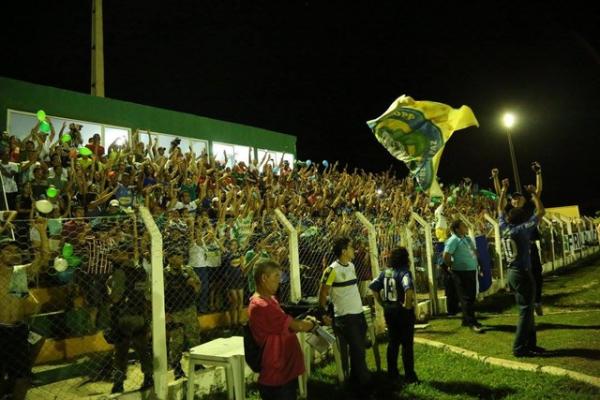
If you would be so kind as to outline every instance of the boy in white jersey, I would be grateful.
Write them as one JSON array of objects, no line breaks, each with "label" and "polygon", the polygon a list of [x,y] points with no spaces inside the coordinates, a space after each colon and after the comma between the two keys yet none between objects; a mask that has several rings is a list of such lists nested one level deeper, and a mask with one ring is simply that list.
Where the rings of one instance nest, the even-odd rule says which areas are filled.
[{"label": "boy in white jersey", "polygon": [[363,311],[363,307],[357,281],[355,268],[352,262],[354,255],[354,249],[350,239],[345,237],[335,240],[333,248],[333,252],[337,259],[325,270],[321,282],[319,301],[322,308],[326,307],[329,297],[333,303],[334,315],[333,327],[339,342],[342,359],[342,367],[344,371],[348,371],[348,352],[350,356],[350,373],[346,380],[350,383],[358,385],[359,388],[363,388],[370,383],[371,377],[366,364],[365,354],[366,344],[365,338],[367,326]]}]

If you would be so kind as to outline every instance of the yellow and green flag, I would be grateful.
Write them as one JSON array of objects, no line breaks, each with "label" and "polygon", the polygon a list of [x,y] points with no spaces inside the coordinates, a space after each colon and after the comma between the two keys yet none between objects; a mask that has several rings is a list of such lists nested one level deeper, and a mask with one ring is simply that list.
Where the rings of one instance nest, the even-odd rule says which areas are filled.
[{"label": "yellow and green flag", "polygon": [[442,194],[436,179],[437,171],[445,143],[449,140],[454,131],[473,126],[480,126],[470,107],[463,105],[457,110],[445,104],[431,101],[417,101],[408,96],[404,95],[394,101],[387,111],[379,117],[367,122],[377,139],[393,156],[407,165],[412,176],[416,178],[418,185],[432,196],[438,196]]}]

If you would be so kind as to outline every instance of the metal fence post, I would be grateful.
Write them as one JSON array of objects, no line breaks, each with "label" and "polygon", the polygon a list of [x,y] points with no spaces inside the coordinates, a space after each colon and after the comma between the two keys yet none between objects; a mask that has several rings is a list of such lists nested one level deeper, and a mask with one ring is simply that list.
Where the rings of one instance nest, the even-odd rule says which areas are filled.
[{"label": "metal fence post", "polygon": [[165,400],[168,394],[167,373],[166,327],[165,318],[163,270],[163,245],[162,236],[152,216],[147,208],[142,206],[140,209],[140,216],[150,235],[151,240],[152,296],[152,320],[153,370],[154,384],[156,396],[160,400]]},{"label": "metal fence post", "polygon": [[293,303],[298,303],[302,296],[301,290],[300,273],[299,251],[298,246],[298,235],[297,231],[282,212],[278,209],[275,209],[275,214],[278,219],[283,225],[287,231],[289,236],[289,250],[290,272],[290,301]]},{"label": "metal fence post", "polygon": [[552,223],[547,217],[543,217],[543,221],[549,226],[550,230],[551,240],[552,260],[552,271],[556,270],[555,269],[555,264],[556,258],[554,246],[555,241],[554,238],[554,227]]},{"label": "metal fence post", "polygon": [[432,314],[435,315],[438,313],[438,307],[437,284],[434,273],[433,264],[433,254],[432,235],[431,228],[430,224],[421,217],[421,216],[414,212],[412,212],[411,215],[414,220],[420,225],[422,226],[425,232],[427,265],[429,290],[432,307]]},{"label": "metal fence post", "polygon": [[[372,223],[360,212],[356,212],[355,215],[359,222],[367,229],[368,233],[369,253],[372,277],[375,278],[379,275],[380,271],[379,264],[379,256],[378,251],[376,231]],[[378,333],[385,332],[385,324],[382,307],[375,303],[376,315],[376,328]]]}]

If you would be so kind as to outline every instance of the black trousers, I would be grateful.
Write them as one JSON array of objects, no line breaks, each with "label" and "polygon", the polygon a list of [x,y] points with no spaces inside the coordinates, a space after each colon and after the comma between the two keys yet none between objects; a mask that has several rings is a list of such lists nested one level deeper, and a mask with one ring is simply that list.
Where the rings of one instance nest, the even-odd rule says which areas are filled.
[{"label": "black trousers", "polygon": [[351,314],[338,317],[336,316],[334,320],[334,331],[338,339],[342,361],[342,367],[346,372],[348,368],[348,352],[350,357],[350,382],[360,385],[364,385],[369,383],[371,378],[366,362],[366,336],[367,326],[364,314]]},{"label": "black trousers", "polygon": [[443,269],[441,269],[442,272],[446,298],[447,312],[449,314],[456,314],[460,310],[459,305],[459,300],[455,285],[451,273]]},{"label": "black trousers", "polygon": [[398,368],[398,358],[400,344],[402,347],[402,358],[405,375],[408,378],[416,378],[414,367],[414,331],[415,317],[413,309],[398,308],[386,309],[384,315],[388,331],[389,341],[387,349],[387,358],[388,374],[395,376],[399,375]]},{"label": "black trousers", "polygon": [[476,297],[476,288],[477,271],[452,271],[452,276],[457,292],[459,296],[462,310],[462,324],[465,326],[471,326],[477,322],[476,317],[475,319],[474,305]]},{"label": "black trousers", "polygon": [[535,242],[532,242],[530,248],[531,270],[535,283],[535,296],[534,303],[541,303],[541,299],[543,280],[542,271],[543,273],[542,265],[537,246]]},{"label": "black trousers", "polygon": [[258,384],[259,392],[262,400],[296,400],[297,396],[298,380],[294,379],[289,382],[283,385],[279,386],[270,386]]}]

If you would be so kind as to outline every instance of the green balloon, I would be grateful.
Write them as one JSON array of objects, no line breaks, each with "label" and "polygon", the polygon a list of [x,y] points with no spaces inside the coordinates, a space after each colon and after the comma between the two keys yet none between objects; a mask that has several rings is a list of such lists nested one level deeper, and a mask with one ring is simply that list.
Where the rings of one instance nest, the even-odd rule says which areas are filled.
[{"label": "green balloon", "polygon": [[63,258],[67,259],[67,258],[72,256],[73,254],[73,246],[69,243],[65,243],[62,250],[62,254]]},{"label": "green balloon", "polygon": [[69,267],[74,267],[74,268],[78,267],[81,263],[81,258],[77,256],[68,256],[70,257],[65,257],[65,261],[66,260]]},{"label": "green balloon", "polygon": [[49,133],[51,132],[50,124],[49,123],[45,121],[41,121],[39,126],[39,130],[40,132]]},{"label": "green balloon", "polygon": [[69,134],[64,134],[61,138],[61,142],[66,143],[70,142],[72,138],[71,137]]},{"label": "green balloon", "polygon": [[88,148],[86,147],[82,147],[79,149],[79,153],[83,156],[90,156],[92,155],[92,151]]},{"label": "green balloon", "polygon": [[45,121],[46,117],[46,114],[44,110],[40,110],[36,113],[38,121]]},{"label": "green balloon", "polygon": [[59,192],[58,189],[57,189],[53,187],[49,187],[46,192],[47,197],[52,198],[56,197],[57,196]]}]

